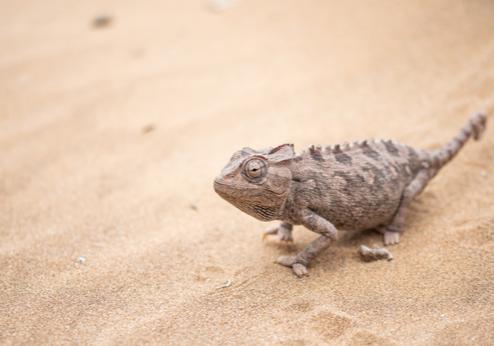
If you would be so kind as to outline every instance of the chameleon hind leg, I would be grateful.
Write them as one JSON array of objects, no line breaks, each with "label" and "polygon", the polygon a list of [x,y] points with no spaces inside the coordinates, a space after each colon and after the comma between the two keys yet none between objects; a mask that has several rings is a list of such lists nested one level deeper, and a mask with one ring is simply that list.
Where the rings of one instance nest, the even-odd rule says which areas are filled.
[{"label": "chameleon hind leg", "polygon": [[315,213],[307,209],[302,216],[302,224],[309,229],[321,235],[313,241],[304,249],[294,256],[282,256],[277,259],[277,263],[292,268],[292,270],[297,277],[301,277],[307,275],[308,273],[307,267],[313,259],[327,248],[328,248],[331,242],[336,238],[337,232],[336,228],[327,220]]},{"label": "chameleon hind leg", "polygon": [[392,220],[388,225],[380,227],[378,230],[383,234],[385,245],[389,245],[398,244],[400,239],[400,233],[403,231],[405,220],[409,205],[416,196],[421,193],[431,179],[432,175],[429,169],[422,169],[405,189],[403,193],[400,205],[395,215]]}]

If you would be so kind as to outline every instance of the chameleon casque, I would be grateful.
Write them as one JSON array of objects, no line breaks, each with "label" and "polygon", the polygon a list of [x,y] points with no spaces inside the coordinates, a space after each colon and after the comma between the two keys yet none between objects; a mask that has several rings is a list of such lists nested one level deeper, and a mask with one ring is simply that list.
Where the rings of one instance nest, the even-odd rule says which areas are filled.
[{"label": "chameleon casque", "polygon": [[308,264],[337,238],[337,230],[356,230],[375,229],[383,234],[385,245],[397,244],[403,228],[408,206],[440,169],[454,157],[471,136],[477,141],[486,127],[487,118],[483,113],[472,116],[456,136],[440,149],[432,150],[417,149],[389,140],[370,140],[322,148],[313,146],[297,156],[291,143],[263,150],[244,148],[236,152],[214,182],[214,189],[223,198],[244,212],[262,221],[281,220],[281,225],[267,231],[264,235],[274,235],[283,241],[292,241],[292,225],[301,225],[321,235],[295,256],[281,256],[276,262],[290,268],[298,277],[306,275]]}]

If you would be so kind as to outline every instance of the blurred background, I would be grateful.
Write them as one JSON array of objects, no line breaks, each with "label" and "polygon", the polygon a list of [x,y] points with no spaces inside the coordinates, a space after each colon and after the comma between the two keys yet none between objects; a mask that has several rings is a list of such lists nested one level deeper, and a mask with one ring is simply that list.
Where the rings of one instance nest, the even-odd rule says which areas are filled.
[{"label": "blurred background", "polygon": [[0,10],[0,343],[87,343],[96,344],[129,343],[214,344],[224,343],[300,345],[318,343],[361,344],[459,343],[486,344],[493,339],[493,256],[494,140],[490,129],[480,144],[469,144],[465,151],[424,194],[415,211],[410,231],[396,249],[397,262],[362,265],[355,256],[359,243],[379,242],[377,234],[347,239],[323,255],[307,280],[295,280],[289,271],[272,263],[276,256],[300,249],[315,236],[301,229],[295,232],[296,244],[289,249],[277,244],[262,244],[259,233],[267,226],[232,208],[213,193],[212,182],[233,152],[245,146],[260,148],[293,142],[297,152],[312,144],[332,144],[366,138],[390,138],[426,149],[442,144],[456,133],[472,112],[492,109],[494,82],[494,2],[487,0],[457,1],[334,1],[312,0],[66,1],[2,0]]}]

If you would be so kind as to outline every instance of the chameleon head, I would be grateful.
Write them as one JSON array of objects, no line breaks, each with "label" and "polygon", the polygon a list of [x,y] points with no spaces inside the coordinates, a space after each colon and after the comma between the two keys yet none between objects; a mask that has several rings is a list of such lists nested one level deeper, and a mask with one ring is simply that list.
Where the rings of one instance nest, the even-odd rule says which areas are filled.
[{"label": "chameleon head", "polygon": [[246,213],[263,221],[275,220],[280,216],[285,202],[290,191],[292,175],[290,169],[290,162],[294,155],[293,145],[285,144],[272,149],[257,151],[249,148],[245,148],[235,153],[214,182],[214,189],[224,199]]}]

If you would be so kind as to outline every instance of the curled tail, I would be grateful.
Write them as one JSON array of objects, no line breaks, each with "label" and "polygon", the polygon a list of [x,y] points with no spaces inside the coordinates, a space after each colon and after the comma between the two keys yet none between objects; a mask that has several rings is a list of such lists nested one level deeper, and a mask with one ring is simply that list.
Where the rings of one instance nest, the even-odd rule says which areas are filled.
[{"label": "curled tail", "polygon": [[471,136],[476,140],[480,139],[486,127],[487,119],[486,115],[482,113],[477,113],[469,119],[467,123],[456,136],[441,148],[433,151],[432,154],[432,165],[436,172],[453,158],[454,158]]}]

